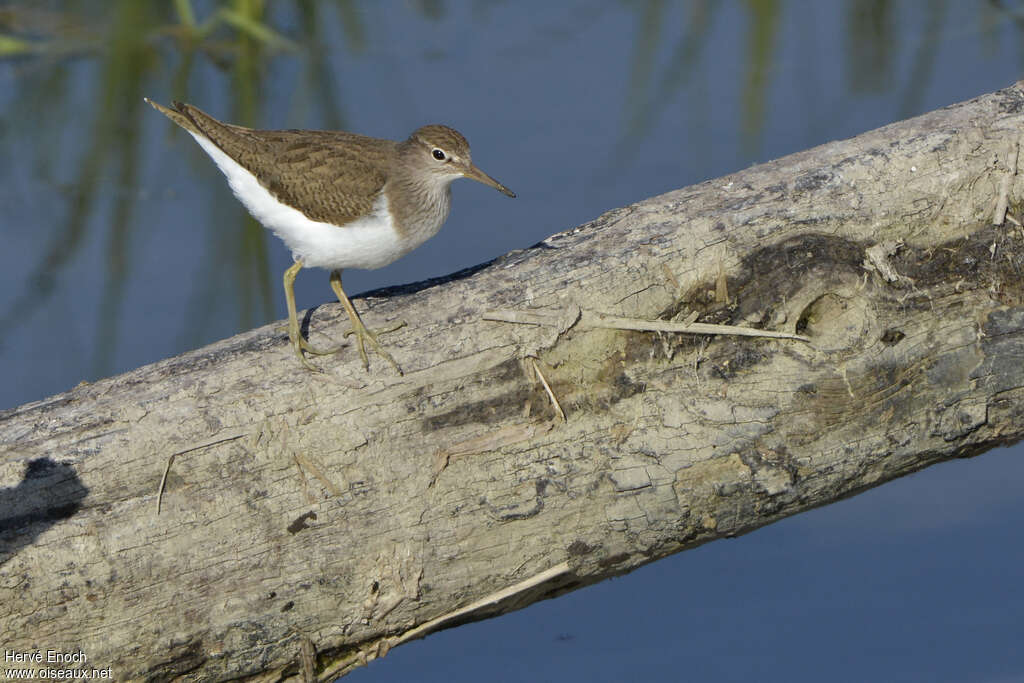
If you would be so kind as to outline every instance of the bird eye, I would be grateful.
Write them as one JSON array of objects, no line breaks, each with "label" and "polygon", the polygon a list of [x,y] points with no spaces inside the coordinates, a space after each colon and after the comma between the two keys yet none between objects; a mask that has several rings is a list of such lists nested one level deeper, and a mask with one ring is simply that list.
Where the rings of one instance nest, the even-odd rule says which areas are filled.
[{"label": "bird eye", "polygon": [[438,148],[434,148],[432,152],[433,157],[437,160],[444,161],[447,157],[444,151]]}]

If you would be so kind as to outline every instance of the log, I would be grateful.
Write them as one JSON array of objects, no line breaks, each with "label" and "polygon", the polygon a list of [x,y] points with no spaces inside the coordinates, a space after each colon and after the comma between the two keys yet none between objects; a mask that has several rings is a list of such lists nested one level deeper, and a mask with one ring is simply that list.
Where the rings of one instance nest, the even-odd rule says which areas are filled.
[{"label": "log", "polygon": [[[1021,147],[1024,95],[1020,84],[961,104],[637,203],[477,268],[440,280],[374,293],[356,301],[371,328],[404,319],[408,326],[382,339],[406,371],[399,377],[377,357],[366,374],[352,349],[317,360],[322,374],[301,368],[277,324],[0,414],[0,635],[13,653],[79,652],[119,680],[330,679],[431,631],[501,614],[631,570],[656,559],[826,504],[932,464],[1018,441],[1024,433],[1024,321]],[[339,305],[324,305],[307,316],[316,343],[339,337],[346,318]]]}]

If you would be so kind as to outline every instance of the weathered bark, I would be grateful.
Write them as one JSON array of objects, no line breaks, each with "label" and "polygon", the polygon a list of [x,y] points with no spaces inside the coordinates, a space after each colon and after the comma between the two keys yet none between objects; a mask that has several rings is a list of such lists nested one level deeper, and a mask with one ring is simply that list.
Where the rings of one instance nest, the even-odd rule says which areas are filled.
[{"label": "weathered bark", "polygon": [[[410,325],[384,339],[407,373],[399,378],[377,357],[366,375],[352,350],[318,360],[324,374],[302,370],[281,333],[270,326],[0,415],[0,634],[10,650],[84,650],[95,667],[111,666],[117,679],[300,677],[302,660],[334,674],[431,629],[498,614],[632,569],[685,548],[746,531],[941,461],[1016,441],[1024,434],[1024,339],[1022,177],[1016,173],[1024,110],[1024,93],[1016,87],[627,207],[450,281],[356,302],[371,327],[402,317]],[[685,319],[692,310],[700,320],[805,334],[812,342],[600,329],[598,314],[641,319]],[[316,342],[343,329],[344,315],[337,305],[318,308],[310,325]],[[538,325],[487,320],[493,310],[517,310]],[[158,513],[156,492],[170,455],[176,454]],[[537,368],[568,417],[561,423]]]}]

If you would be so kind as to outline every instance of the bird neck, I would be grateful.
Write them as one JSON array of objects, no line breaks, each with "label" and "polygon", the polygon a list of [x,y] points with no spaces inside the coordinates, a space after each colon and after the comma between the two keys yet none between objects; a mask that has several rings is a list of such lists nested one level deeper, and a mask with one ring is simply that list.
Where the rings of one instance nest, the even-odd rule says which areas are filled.
[{"label": "bird neck", "polygon": [[401,151],[396,157],[396,163],[389,174],[387,183],[384,189],[396,229],[403,239],[419,244],[436,234],[448,217],[451,202],[450,185],[454,178],[445,178],[421,171],[417,172],[414,164],[403,163]]}]

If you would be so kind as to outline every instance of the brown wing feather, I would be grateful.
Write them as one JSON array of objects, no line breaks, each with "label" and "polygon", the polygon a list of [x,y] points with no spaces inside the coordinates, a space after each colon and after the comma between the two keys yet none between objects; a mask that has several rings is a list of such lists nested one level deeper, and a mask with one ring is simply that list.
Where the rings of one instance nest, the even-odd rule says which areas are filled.
[{"label": "brown wing feather", "polygon": [[175,102],[175,107],[196,129],[242,166],[254,174],[261,184],[279,200],[298,209],[311,219],[341,226],[369,212],[384,186],[387,168],[397,143],[348,133],[331,131],[257,130],[221,122],[191,105]]}]

